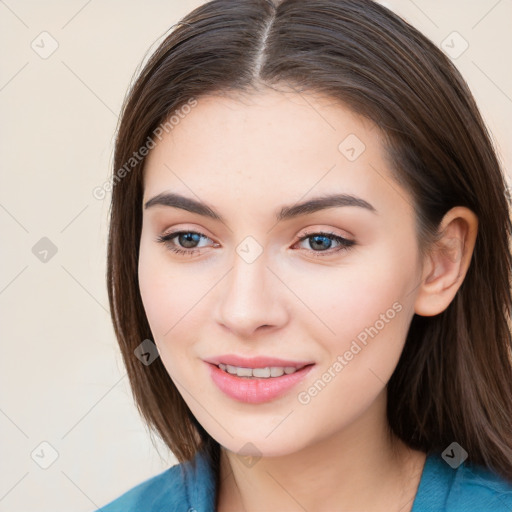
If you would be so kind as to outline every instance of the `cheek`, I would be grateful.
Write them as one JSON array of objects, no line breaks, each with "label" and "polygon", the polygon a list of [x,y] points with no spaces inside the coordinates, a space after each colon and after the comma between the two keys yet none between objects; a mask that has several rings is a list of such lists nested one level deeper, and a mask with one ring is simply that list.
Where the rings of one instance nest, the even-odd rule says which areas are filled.
[{"label": "cheek", "polygon": [[318,319],[313,319],[302,325],[309,332],[309,337],[323,347],[326,356],[311,382],[301,388],[298,399],[301,404],[313,403],[317,411],[332,411],[332,403],[340,404],[339,414],[328,413],[324,423],[327,428],[338,429],[340,421],[350,421],[368,407],[382,391],[395,369],[401,354],[411,316],[409,304],[406,300],[407,288],[407,269],[392,265],[370,266],[350,267],[350,276],[342,272],[329,281],[329,293],[319,294],[312,310],[335,332],[318,337]]},{"label": "cheek", "polygon": [[[355,355],[348,354],[348,357],[365,365],[378,361],[378,366],[383,369],[396,362],[402,350],[411,316],[409,313],[414,297],[411,293],[415,279],[414,260],[406,261],[398,257],[393,248],[383,248],[379,251],[374,251],[370,262],[370,257],[360,260],[357,265],[350,265],[331,275],[329,280],[321,287],[323,291],[319,293],[319,283],[308,282],[307,287],[316,292],[311,308],[325,325],[329,327],[325,335],[326,348],[332,360],[348,351],[352,351]],[[378,261],[374,258],[375,253],[379,255]]]},{"label": "cheek", "polygon": [[157,345],[163,341],[166,336],[171,336],[173,327],[183,315],[182,309],[184,302],[188,303],[184,296],[188,290],[180,280],[179,272],[170,266],[161,247],[152,247],[151,244],[142,240],[139,256],[138,278],[140,292],[147,318]]},{"label": "cheek", "polygon": [[163,363],[171,376],[180,376],[194,358],[193,349],[193,343],[197,336],[197,331],[193,324],[198,318],[202,319],[206,313],[204,296],[207,292],[207,286],[190,273],[185,271],[180,264],[174,265],[170,264],[168,256],[161,247],[152,247],[150,243],[141,242],[139,257],[138,277],[140,294],[151,331]]},{"label": "cheek", "polygon": [[160,331],[164,316],[164,312],[170,305],[168,303],[167,284],[162,274],[162,267],[156,263],[150,249],[149,250],[142,242],[139,255],[138,277],[140,294],[144,307],[153,335],[157,335]]}]

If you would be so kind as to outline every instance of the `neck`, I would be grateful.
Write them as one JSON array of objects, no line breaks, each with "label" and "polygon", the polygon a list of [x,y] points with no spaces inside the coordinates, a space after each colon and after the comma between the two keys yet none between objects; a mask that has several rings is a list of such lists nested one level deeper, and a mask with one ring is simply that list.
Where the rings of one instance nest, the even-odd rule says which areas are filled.
[{"label": "neck", "polygon": [[281,456],[263,457],[249,467],[234,453],[221,447],[220,478],[217,511],[222,512],[269,510],[325,511],[336,510],[359,510],[367,512],[386,510],[405,512],[410,511],[421,476],[426,454],[411,449],[388,432],[386,416],[386,396],[384,391],[364,414],[349,426],[296,452]]}]

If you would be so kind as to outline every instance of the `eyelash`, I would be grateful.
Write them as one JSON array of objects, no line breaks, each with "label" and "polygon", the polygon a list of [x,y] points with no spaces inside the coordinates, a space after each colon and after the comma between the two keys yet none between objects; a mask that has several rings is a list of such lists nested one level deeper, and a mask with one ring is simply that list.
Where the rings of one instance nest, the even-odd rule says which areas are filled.
[{"label": "eyelash", "polygon": [[[305,249],[301,249],[313,253],[315,257],[324,257],[324,255],[331,255],[340,251],[348,250],[355,245],[355,242],[330,232],[310,232],[304,234],[300,239],[296,241],[294,245],[314,236],[322,236],[337,242],[341,245],[335,249],[331,249],[324,251],[316,251]],[[196,248],[192,249],[182,249],[170,244],[171,240],[181,234],[196,234],[203,238],[210,239],[205,235],[198,232],[186,230],[182,230],[163,235],[158,236],[156,240],[159,243],[163,243],[171,251],[177,254],[188,256],[192,256],[201,250]]]}]

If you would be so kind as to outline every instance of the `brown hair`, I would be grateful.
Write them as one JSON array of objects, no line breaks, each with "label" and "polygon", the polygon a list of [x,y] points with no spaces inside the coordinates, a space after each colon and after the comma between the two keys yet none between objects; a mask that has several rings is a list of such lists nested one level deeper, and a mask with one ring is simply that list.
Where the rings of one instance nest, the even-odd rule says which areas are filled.
[{"label": "brown hair", "polygon": [[375,122],[385,135],[388,154],[396,180],[412,194],[417,218],[418,243],[423,256],[438,235],[437,228],[445,213],[454,206],[466,206],[478,216],[479,230],[470,266],[462,285],[446,310],[432,318],[414,315],[400,360],[388,384],[388,419],[391,430],[408,445],[425,452],[442,451],[455,440],[469,453],[469,461],[485,466],[512,481],[512,436],[511,277],[512,257],[510,248],[511,222],[504,177],[486,128],[467,85],[452,63],[433,43],[397,15],[370,0],[240,0],[213,0],[195,9],[173,28],[139,73],[124,102],[115,147],[114,170],[126,169],[114,175],[108,248],[107,281],[112,319],[138,408],[150,427],[159,434],[180,462],[191,459],[202,448],[218,456],[218,443],[198,424],[159,359],[145,367],[133,353],[143,339],[153,339],[138,288],[138,256],[142,222],[143,158],[127,172],[125,164],[159,126],[192,98],[233,91],[255,92],[262,86],[275,87],[284,83],[298,91],[322,93]]}]

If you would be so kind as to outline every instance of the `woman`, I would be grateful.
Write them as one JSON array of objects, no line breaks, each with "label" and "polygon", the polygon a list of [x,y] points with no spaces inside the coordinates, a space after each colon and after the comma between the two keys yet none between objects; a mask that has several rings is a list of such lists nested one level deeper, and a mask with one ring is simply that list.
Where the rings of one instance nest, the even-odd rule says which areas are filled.
[{"label": "woman", "polygon": [[363,511],[512,510],[512,378],[510,317],[511,225],[504,178],[479,111],[463,79],[443,53],[411,26],[385,8],[368,0],[249,0],[239,1],[213,0],[187,15],[149,59],[125,101],[116,142],[108,258],[108,288],[113,321],[138,408],[181,463],[131,490],[101,510],[108,511],[359,510]]}]

